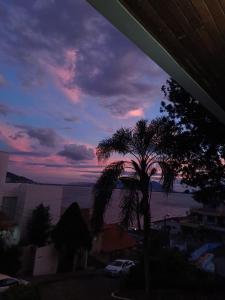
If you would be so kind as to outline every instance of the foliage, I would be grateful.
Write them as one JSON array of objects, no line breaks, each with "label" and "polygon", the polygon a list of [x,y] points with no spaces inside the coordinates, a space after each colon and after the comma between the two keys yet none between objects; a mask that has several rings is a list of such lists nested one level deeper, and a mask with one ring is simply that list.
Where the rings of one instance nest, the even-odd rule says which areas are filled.
[{"label": "foliage", "polygon": [[46,207],[42,204],[41,204],[35,208],[32,213],[32,215],[29,221],[28,222],[28,242],[39,247],[44,246],[48,240],[50,233],[51,224],[51,220],[49,211],[49,207]]},{"label": "foliage", "polygon": [[[161,248],[158,252],[151,256],[150,264],[151,274],[151,287],[154,289],[173,289],[183,290],[181,289],[194,290],[217,289],[217,288],[221,290],[223,287],[222,281],[211,274],[209,274],[198,269],[195,266],[188,263],[183,255],[177,251],[164,248]],[[125,280],[124,285],[128,287],[136,289],[144,287],[144,282],[143,259],[137,266],[132,269],[129,275]]]},{"label": "foliage", "polygon": [[[138,121],[133,129],[127,128],[121,128],[110,138],[104,140],[99,143],[96,153],[99,160],[108,160],[113,153],[117,153],[124,156],[128,155],[128,160],[119,161],[111,163],[103,170],[102,174],[96,183],[93,190],[94,202],[92,224],[95,232],[99,231],[103,223],[103,215],[111,199],[112,192],[116,187],[118,180],[122,181],[125,192],[121,203],[122,215],[122,223],[127,226],[133,223],[138,206],[143,213],[149,200],[149,185],[151,188],[151,179],[156,173],[156,168],[161,169],[162,173],[162,179],[163,185],[166,191],[171,191],[172,184],[179,166],[178,160],[171,160],[172,149],[176,146],[176,137],[179,133],[174,122],[164,118],[159,118],[148,123],[146,119]],[[147,204],[145,201],[143,194],[147,194]],[[139,200],[139,192],[141,192],[142,196]],[[124,176],[127,171],[130,176]]]},{"label": "foliage", "polygon": [[40,300],[40,298],[37,287],[30,285],[28,286],[19,286],[13,287],[9,289],[0,296],[0,300]]},{"label": "foliage", "polygon": [[107,161],[115,152],[121,156],[127,156],[127,160],[118,161],[110,164],[103,170],[102,174],[96,183],[93,190],[94,201],[92,221],[92,227],[95,234],[99,232],[103,224],[105,210],[110,202],[112,193],[116,186],[118,179],[122,181],[125,191],[123,195],[121,205],[120,204],[122,218],[121,223],[127,227],[133,224],[135,217],[140,228],[140,214],[143,214],[144,224],[144,240],[145,266],[146,293],[149,293],[149,270],[148,265],[149,231],[151,223],[150,204],[151,193],[152,189],[151,184],[151,180],[158,170],[156,168],[161,169],[161,177],[165,191],[169,192],[172,187],[174,179],[179,169],[179,160],[173,156],[174,148],[178,146],[176,141],[180,134],[174,121],[164,117],[150,121],[144,120],[139,120],[133,128],[122,128],[118,130],[109,138],[105,139],[98,144],[96,153],[99,161]]},{"label": "foliage", "polygon": [[175,122],[182,132],[182,140],[176,142],[179,144],[174,155],[181,156],[183,163],[183,167],[181,171],[182,177],[182,182],[191,186],[195,187],[199,190],[195,195],[195,199],[206,204],[216,205],[224,199],[225,191],[225,167],[224,163],[225,155],[225,126],[218,121],[212,114],[199,104],[199,102],[195,99],[173,80],[169,79],[162,89],[168,101],[162,103],[161,108],[161,112],[166,113],[170,120]]},{"label": "foliage", "polygon": [[112,192],[116,187],[118,179],[124,169],[124,166],[125,162],[123,161],[119,161],[111,164],[106,167],[103,172],[101,177],[99,178],[94,187],[93,191],[94,199],[95,199],[94,203],[92,219],[92,223],[94,226],[94,231],[97,232],[100,230],[103,223],[103,215],[106,208],[111,198]]},{"label": "foliage", "polygon": [[57,249],[59,249],[63,246],[70,248],[74,252],[81,247],[86,249],[90,249],[91,243],[90,234],[87,225],[83,219],[79,205],[74,201],[67,209],[61,217],[54,230],[53,229],[52,237],[54,242]]},{"label": "foliage", "polygon": [[91,237],[89,232],[88,227],[83,218],[81,212],[79,205],[74,201],[67,209],[61,217],[59,221],[56,225],[52,233],[52,239],[54,243],[56,248],[66,262],[64,262],[65,268],[63,266],[63,270],[67,270],[73,267],[72,261],[75,254],[80,248],[89,250],[91,247]]},{"label": "foliage", "polygon": [[18,272],[21,266],[20,258],[21,254],[20,248],[17,246],[6,246],[3,240],[0,240],[0,273],[1,273],[13,276]]}]

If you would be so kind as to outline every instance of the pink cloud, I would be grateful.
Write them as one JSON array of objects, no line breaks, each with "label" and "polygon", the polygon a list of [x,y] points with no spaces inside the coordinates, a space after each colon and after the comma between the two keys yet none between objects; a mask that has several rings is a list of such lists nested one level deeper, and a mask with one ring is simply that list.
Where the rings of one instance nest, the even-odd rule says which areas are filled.
[{"label": "pink cloud", "polygon": [[0,139],[2,140],[9,146],[16,150],[21,151],[31,151],[32,149],[29,139],[25,136],[22,136],[18,139],[13,138],[16,136],[18,130],[15,128],[9,125],[4,123],[0,123]]},{"label": "pink cloud", "polygon": [[92,177],[93,173],[98,177],[102,169],[102,166],[98,166],[96,161],[88,162],[88,165],[90,162],[90,167],[85,163],[73,165],[69,165],[67,161],[62,157],[53,154],[48,157],[30,157],[32,156],[21,157],[17,155],[10,155],[10,171],[14,172],[40,182],[59,183],[67,183],[81,181],[83,176],[83,181],[88,181],[86,175],[91,174]]},{"label": "pink cloud", "polygon": [[120,115],[116,116],[116,118],[121,119],[127,119],[132,118],[143,117],[144,115],[144,108],[136,108],[138,109],[134,109],[127,111],[124,115]]},{"label": "pink cloud", "polygon": [[140,117],[144,115],[144,111],[143,108],[137,108],[139,109],[134,109],[127,112],[129,113],[125,114],[128,116],[126,117]]},{"label": "pink cloud", "polygon": [[81,92],[79,88],[75,87],[73,82],[76,74],[76,62],[77,54],[75,50],[73,49],[67,49],[64,54],[63,58],[64,62],[63,64],[59,64],[46,62],[46,60],[41,59],[40,62],[43,66],[43,67],[47,69],[48,73],[52,76],[54,82],[58,89],[65,95],[67,99],[73,103],[78,103],[81,95]]}]

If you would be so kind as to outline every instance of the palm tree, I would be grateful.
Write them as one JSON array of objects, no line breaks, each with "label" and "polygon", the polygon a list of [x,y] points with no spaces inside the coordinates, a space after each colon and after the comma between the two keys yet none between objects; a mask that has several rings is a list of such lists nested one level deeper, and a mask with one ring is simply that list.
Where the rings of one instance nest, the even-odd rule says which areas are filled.
[{"label": "palm tree", "polygon": [[122,128],[118,130],[109,138],[102,140],[97,147],[96,154],[99,161],[106,161],[110,158],[112,154],[116,153],[122,156],[126,156],[128,160],[121,160],[113,162],[106,166],[96,183],[93,189],[94,203],[93,207],[92,224],[95,233],[99,232],[103,223],[104,217],[104,213],[111,199],[112,192],[116,187],[119,179],[122,181],[125,191],[121,204],[122,223],[127,225],[132,222],[135,218],[140,221],[138,214],[143,213],[144,242],[145,280],[146,293],[149,293],[150,272],[149,269],[149,236],[151,224],[151,215],[150,202],[152,190],[152,178],[160,167],[161,171],[161,178],[165,191],[169,192],[172,187],[178,165],[175,159],[171,159],[176,142],[177,130],[175,123],[164,117],[153,120],[149,123],[145,120],[139,120],[133,128]]}]

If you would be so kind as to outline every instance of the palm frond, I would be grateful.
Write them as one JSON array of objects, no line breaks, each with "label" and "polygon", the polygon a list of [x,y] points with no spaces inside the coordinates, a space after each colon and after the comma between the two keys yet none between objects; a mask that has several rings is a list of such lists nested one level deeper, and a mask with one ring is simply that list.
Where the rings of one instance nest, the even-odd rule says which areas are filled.
[{"label": "palm frond", "polygon": [[116,187],[118,179],[121,175],[124,170],[125,161],[120,161],[109,164],[103,171],[100,177],[94,186],[93,191],[93,195],[94,201],[92,218],[91,222],[93,230],[95,233],[99,232],[103,223],[104,214],[111,197],[113,191]]},{"label": "palm frond", "polygon": [[138,192],[134,189],[130,189],[132,190],[126,190],[121,200],[120,206],[121,212],[121,225],[127,228],[131,225],[134,225],[134,223],[137,217],[137,209],[139,209],[138,202],[139,204],[139,199]]},{"label": "palm frond", "polygon": [[157,169],[156,168],[152,168],[149,173],[149,177],[151,178],[153,176],[157,173]]},{"label": "palm frond", "polygon": [[131,130],[122,128],[118,130],[117,130],[115,134],[110,138],[105,139],[100,142],[97,147],[96,152],[97,157],[99,161],[106,160],[114,153],[118,153],[123,155],[127,154],[130,150],[130,144],[132,139]]},{"label": "palm frond", "polygon": [[123,176],[118,179],[122,182],[123,185],[123,188],[127,190],[134,190],[136,191],[140,189],[140,181],[135,177],[127,176]]},{"label": "palm frond", "polygon": [[136,124],[133,131],[133,143],[136,149],[136,152],[142,157],[143,157],[145,153],[149,143],[147,136],[148,126],[148,121],[144,119],[140,119]]},{"label": "palm frond", "polygon": [[169,163],[165,161],[160,161],[159,164],[161,168],[161,178],[162,186],[164,190],[167,194],[173,190],[173,187],[174,181],[176,177],[176,172],[175,168],[173,168],[172,164]]},{"label": "palm frond", "polygon": [[132,160],[131,159],[131,163],[133,167],[133,168],[138,176],[140,177],[141,175],[141,170],[140,166],[136,161]]}]

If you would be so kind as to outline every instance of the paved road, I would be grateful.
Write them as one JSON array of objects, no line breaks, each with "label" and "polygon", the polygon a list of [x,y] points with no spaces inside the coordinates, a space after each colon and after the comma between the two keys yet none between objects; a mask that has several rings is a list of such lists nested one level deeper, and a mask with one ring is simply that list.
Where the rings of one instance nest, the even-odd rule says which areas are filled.
[{"label": "paved road", "polygon": [[61,276],[57,275],[54,281],[54,277],[39,280],[38,284],[41,297],[41,300],[47,300],[51,299],[56,300],[107,300],[111,299],[111,293],[117,289],[119,285],[119,279],[111,278],[106,277],[99,272],[90,272],[86,273],[75,274],[70,276]]}]

